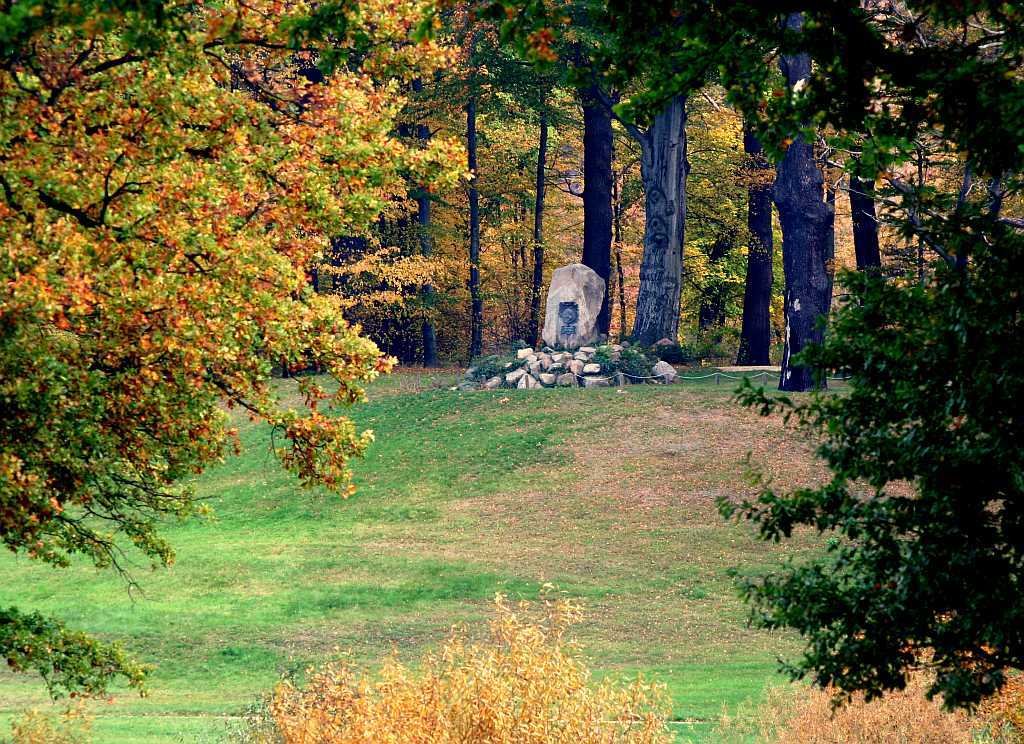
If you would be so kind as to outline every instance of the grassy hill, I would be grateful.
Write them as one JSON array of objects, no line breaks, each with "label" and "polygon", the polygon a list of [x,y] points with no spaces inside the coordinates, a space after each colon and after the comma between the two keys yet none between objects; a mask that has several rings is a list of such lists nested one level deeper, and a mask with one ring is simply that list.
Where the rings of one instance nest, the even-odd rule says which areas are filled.
[{"label": "grassy hill", "polygon": [[[134,572],[142,591],[130,593],[121,579],[83,566],[59,572],[10,555],[0,556],[0,603],[41,610],[103,637],[121,638],[136,655],[157,665],[146,700],[127,693],[96,709],[97,742],[220,741],[233,717],[284,674],[301,674],[306,666],[343,653],[370,664],[393,652],[411,660],[443,638],[453,624],[484,619],[495,591],[531,597],[545,581],[585,601],[589,613],[578,635],[596,672],[650,674],[669,685],[681,738],[703,741],[716,715],[777,681],[775,656],[796,649],[792,638],[750,630],[726,572],[733,565],[752,571],[778,558],[743,526],[725,524],[715,511],[715,497],[743,493],[746,452],[781,483],[817,475],[806,446],[783,435],[779,425],[735,408],[728,384],[701,383],[594,390],[451,392],[449,375],[402,372],[373,386],[370,403],[353,412],[360,424],[375,429],[378,439],[356,471],[359,494],[346,501],[317,490],[303,490],[275,464],[265,427],[242,423],[243,454],[204,474],[195,485],[216,512],[215,520],[167,526],[179,557],[173,569],[153,571],[141,563]],[[39,680],[0,672],[0,732],[13,713],[46,702]]]}]

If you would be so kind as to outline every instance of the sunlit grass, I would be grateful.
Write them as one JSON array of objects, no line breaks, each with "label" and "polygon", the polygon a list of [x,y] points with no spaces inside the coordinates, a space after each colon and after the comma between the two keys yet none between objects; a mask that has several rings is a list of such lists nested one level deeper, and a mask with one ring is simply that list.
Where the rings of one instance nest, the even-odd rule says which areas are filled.
[{"label": "sunlit grass", "polygon": [[[757,695],[774,676],[776,653],[793,648],[792,640],[750,630],[725,570],[736,564],[751,568],[775,558],[741,526],[725,524],[715,512],[714,498],[744,491],[744,454],[749,450],[780,479],[814,477],[805,445],[787,441],[777,424],[735,409],[729,386],[706,383],[596,390],[450,392],[451,375],[399,374],[374,386],[369,403],[352,410],[360,424],[375,429],[377,441],[355,469],[359,492],[347,501],[318,490],[302,490],[274,463],[264,427],[243,424],[243,454],[206,473],[195,485],[217,514],[213,521],[168,525],[166,531],[179,555],[174,568],[152,572],[140,565],[134,571],[144,593],[132,597],[119,578],[84,566],[59,572],[12,556],[0,557],[0,602],[52,613],[77,627],[124,642],[140,659],[156,664],[147,700],[124,694],[97,709],[98,742],[217,741],[225,728],[221,716],[236,714],[280,677],[343,652],[371,665],[393,651],[410,660],[445,637],[452,624],[482,618],[495,591],[532,597],[543,582],[552,582],[590,608],[580,636],[595,672],[653,674],[670,686],[674,716],[689,723],[679,729],[698,738],[724,706]],[[45,701],[38,680],[0,673],[0,717]]]}]

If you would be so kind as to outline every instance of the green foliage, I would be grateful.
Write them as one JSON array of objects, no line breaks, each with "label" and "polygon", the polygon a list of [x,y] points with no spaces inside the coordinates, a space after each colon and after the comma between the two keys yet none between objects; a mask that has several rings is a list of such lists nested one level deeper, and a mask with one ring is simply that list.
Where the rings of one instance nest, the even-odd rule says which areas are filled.
[{"label": "green foliage", "polygon": [[[869,132],[872,136],[863,143],[863,164],[870,177],[907,160],[920,133],[941,130],[945,140],[958,143],[989,173],[1022,171],[1024,153],[1006,130],[1019,131],[1020,112],[1024,105],[1024,81],[1015,73],[1024,41],[1021,4],[992,0],[952,3],[942,0],[914,0],[871,14],[860,3],[769,0],[673,0],[653,4],[644,0],[619,0],[603,3],[581,0],[571,4],[587,15],[590,27],[600,28],[591,71],[601,71],[609,87],[636,90],[617,107],[623,117],[646,121],[671,97],[698,89],[708,78],[718,77],[734,102],[760,126],[759,136],[769,151],[778,156],[798,132],[831,124],[841,137]],[[545,64],[551,61],[550,49],[566,11],[537,0],[485,0],[482,4],[503,21],[502,33],[528,56]],[[816,63],[810,81],[799,92],[779,89],[775,66],[765,64],[766,56],[781,53],[808,52]],[[781,21],[789,13],[803,13],[805,22],[802,32],[789,31]],[[895,107],[873,105],[882,99],[903,104]],[[961,33],[973,25],[973,34]]]},{"label": "green foliage", "polygon": [[652,352],[660,359],[672,364],[680,364],[687,365],[693,363],[698,357],[689,346],[676,343],[657,346],[652,348]]},{"label": "green foliage", "polygon": [[613,375],[619,372],[635,378],[642,378],[651,376],[651,369],[654,361],[640,349],[635,347],[625,347],[617,354],[608,346],[600,346],[596,351],[591,362],[601,365],[601,373],[605,375]]},{"label": "green foliage", "polygon": [[511,355],[490,355],[473,360],[466,374],[469,379],[480,381],[485,381],[495,376],[506,374],[513,369],[522,365],[522,361]]},{"label": "green foliage", "polygon": [[697,334],[684,345],[694,362],[699,363],[730,363],[735,359],[739,340],[739,333],[736,327],[727,327],[716,329],[709,329],[702,333]]},{"label": "green foliage", "polygon": [[826,556],[805,564],[790,564],[774,575],[744,582],[744,593],[755,603],[755,621],[766,627],[796,627],[809,642],[804,658],[789,668],[794,677],[812,673],[817,681],[874,695],[904,685],[908,668],[925,663],[938,674],[931,690],[953,706],[970,705],[1001,687],[1006,669],[1024,667],[1024,419],[1018,413],[1024,390],[1024,299],[1019,286],[1024,270],[1024,239],[1002,230],[997,248],[976,248],[971,272],[940,267],[931,285],[904,287],[867,275],[843,277],[853,296],[836,315],[824,345],[806,352],[807,363],[850,376],[848,394],[795,399],[771,397],[747,384],[740,392],[741,402],[766,412],[781,411],[823,441],[816,451],[833,473],[826,484],[779,494],[765,483],[757,499],[722,506],[725,515],[739,514],[756,524],[764,540],[787,538],[802,524],[833,536]]},{"label": "green foliage", "polygon": [[618,364],[618,370],[628,375],[639,377],[648,377],[651,375],[654,362],[650,357],[641,350],[633,347],[623,348]]},{"label": "green foliage", "polygon": [[5,58],[18,54],[30,43],[33,36],[43,30],[61,26],[78,26],[89,21],[95,33],[115,32],[137,52],[150,51],[160,46],[164,30],[170,27],[180,27],[182,16],[180,12],[168,13],[168,3],[163,0],[91,0],[71,2],[60,0],[31,0],[6,6],[0,13],[0,53]]},{"label": "green foliage", "polygon": [[633,377],[649,377],[652,371],[653,361],[643,351],[630,347],[622,350],[620,357],[617,363],[618,370]]},{"label": "green foliage", "polygon": [[618,371],[618,363],[614,356],[614,352],[607,346],[598,347],[591,360],[592,363],[601,365],[601,373],[606,375],[613,374]]},{"label": "green foliage", "polygon": [[59,697],[69,692],[102,693],[113,678],[122,677],[133,687],[141,688],[147,671],[146,667],[131,661],[118,644],[104,644],[80,632],[68,630],[62,623],[36,613],[24,614],[13,608],[0,609],[0,650],[9,668],[14,672],[35,671],[43,678],[52,696]]},{"label": "green foliage", "polygon": [[672,364],[689,365],[698,365],[702,363],[712,363],[730,359],[735,356],[735,348],[729,348],[729,342],[735,343],[736,335],[735,329],[729,328],[721,328],[714,331],[697,334],[685,343],[665,344],[652,347],[651,353],[654,357],[668,362]]}]

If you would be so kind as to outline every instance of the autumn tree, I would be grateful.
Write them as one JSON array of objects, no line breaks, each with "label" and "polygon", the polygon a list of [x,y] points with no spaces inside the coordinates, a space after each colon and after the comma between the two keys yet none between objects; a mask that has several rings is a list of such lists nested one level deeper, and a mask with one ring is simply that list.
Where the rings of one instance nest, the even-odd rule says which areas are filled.
[{"label": "autumn tree", "polygon": [[[468,17],[466,7],[456,4],[438,17],[437,36],[460,49],[454,63],[424,84],[415,115],[430,122],[431,132],[466,136],[466,100],[474,99],[476,217],[479,247],[480,348],[483,353],[539,336],[546,282],[552,266],[579,259],[579,241],[572,226],[579,218],[582,177],[578,160],[580,120],[575,102],[565,84],[565,68],[553,67],[540,71],[500,43],[496,25],[478,16]],[[433,200],[432,212],[435,259],[445,266],[435,294],[443,348],[463,359],[471,344],[472,293],[465,280],[470,272],[469,252],[477,253],[477,242],[472,240],[469,182],[465,190]],[[453,348],[451,338],[461,339]],[[458,275],[459,282],[446,281]]]},{"label": "autumn tree", "polygon": [[771,342],[770,307],[773,278],[773,257],[774,239],[772,225],[771,183],[764,176],[770,172],[770,166],[764,156],[762,147],[755,133],[746,125],[743,132],[744,151],[748,157],[749,181],[747,189],[747,218],[748,248],[744,290],[742,325],[737,361],[737,365],[766,365],[770,363],[769,355]]},{"label": "autumn tree", "polygon": [[[393,136],[407,78],[443,65],[447,55],[433,43],[409,41],[427,10],[423,3],[364,2],[331,15],[304,7],[257,2],[165,6],[161,3],[17,3],[0,11],[0,97],[5,113],[0,122],[0,277],[0,537],[10,550],[58,567],[82,557],[100,567],[120,568],[126,543],[160,566],[172,563],[175,553],[156,528],[165,516],[185,517],[202,509],[182,480],[221,459],[236,443],[224,406],[242,409],[275,429],[278,457],[304,484],[320,483],[344,494],[350,489],[348,460],[362,453],[373,437],[335,410],[362,399],[362,386],[392,364],[345,319],[339,298],[313,292],[308,271],[334,235],[360,235],[405,185],[406,173],[423,183],[454,184],[456,148],[445,139],[411,149]],[[14,670],[37,670],[55,695],[67,691],[100,692],[116,676],[140,685],[144,673],[115,646],[97,642],[35,613],[0,609],[0,652]],[[303,379],[307,411],[282,406],[269,382],[274,365],[322,368],[334,383]],[[300,73],[309,58],[328,74],[317,82]]]},{"label": "autumn tree", "polygon": [[730,321],[739,315],[745,275],[743,249],[747,231],[745,208],[745,158],[739,146],[742,138],[742,121],[738,114],[724,102],[724,92],[719,86],[709,85],[691,98],[688,132],[688,158],[692,170],[688,179],[686,249],[681,317],[683,332],[689,331],[699,344],[710,350],[720,350],[725,343],[732,343],[734,329]]},{"label": "autumn tree", "polygon": [[[422,321],[423,365],[429,367],[437,366],[438,362],[436,331],[434,321],[428,314],[431,310],[436,291],[430,281],[425,281],[422,285],[423,303],[427,310]],[[433,241],[431,217],[431,195],[428,189],[421,186],[416,193],[417,210],[416,219],[418,230],[417,234],[421,257],[428,259],[433,256]],[[428,146],[431,136],[429,124],[420,121],[416,126],[416,136],[423,147]],[[412,83],[412,90],[417,93],[422,92],[423,87],[421,78],[415,78]]]},{"label": "autumn tree", "polygon": [[466,136],[467,168],[470,175],[468,189],[469,211],[469,286],[471,297],[470,336],[469,357],[474,358],[482,353],[483,313],[483,303],[480,285],[480,229],[478,176],[477,143],[477,98],[473,96],[466,102]]}]

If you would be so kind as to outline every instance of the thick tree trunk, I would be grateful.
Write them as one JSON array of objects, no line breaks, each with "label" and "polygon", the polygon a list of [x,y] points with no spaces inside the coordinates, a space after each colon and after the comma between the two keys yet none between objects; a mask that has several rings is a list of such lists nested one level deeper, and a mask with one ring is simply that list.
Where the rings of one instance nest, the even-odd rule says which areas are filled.
[{"label": "thick tree trunk", "polygon": [[583,209],[584,218],[582,263],[592,269],[605,280],[606,291],[598,321],[598,329],[600,333],[608,334],[610,323],[609,281],[611,275],[612,213],[612,178],[613,134],[611,112],[602,102],[596,88],[581,90],[581,97],[584,125],[583,141],[584,159],[584,176]]},{"label": "thick tree trunk", "polygon": [[471,174],[468,193],[469,207],[469,260],[470,266],[469,287],[471,299],[470,340],[469,354],[471,359],[482,354],[482,340],[483,308],[480,287],[480,233],[479,196],[476,177],[477,159],[476,99],[471,97],[467,105],[467,125],[466,138],[468,158],[468,168]]},{"label": "thick tree trunk", "polygon": [[881,267],[881,261],[877,219],[875,207],[874,186],[872,182],[851,176],[849,192],[857,270],[874,270]]},{"label": "thick tree trunk", "polygon": [[771,338],[770,315],[771,294],[773,282],[773,246],[771,184],[762,181],[763,175],[770,167],[764,157],[761,144],[749,129],[744,129],[744,150],[749,158],[753,181],[748,188],[747,224],[749,239],[741,333],[737,365],[768,365]]},{"label": "thick tree trunk", "polygon": [[[773,195],[779,213],[783,236],[783,259],[785,274],[785,298],[786,340],[783,356],[780,389],[786,391],[805,391],[815,386],[814,371],[810,368],[793,362],[794,357],[809,345],[822,343],[824,333],[824,321],[830,310],[833,281],[833,235],[834,211],[823,197],[823,177],[815,161],[813,145],[800,136],[793,141],[777,169]],[[809,77],[811,66],[809,55],[783,56],[780,66],[789,86]],[[786,21],[790,29],[802,28],[802,14],[792,13]]]},{"label": "thick tree trunk", "polygon": [[[433,322],[429,314],[433,308],[435,294],[433,286],[428,282],[423,285],[421,289],[423,303],[425,310],[422,326],[423,366],[433,367],[438,365],[436,334]],[[425,189],[419,189],[416,196],[417,206],[417,221],[420,252],[423,257],[428,258],[433,254],[433,243],[431,231],[431,205],[429,195]],[[424,147],[428,144],[430,137],[429,126],[420,123],[416,130],[417,137]],[[413,92],[418,93],[422,91],[422,81],[418,78],[412,82]]]},{"label": "thick tree trunk", "polygon": [[687,143],[686,134],[686,96],[678,95],[657,115],[650,129],[639,137],[642,149],[641,175],[645,193],[645,223],[644,248],[640,271],[640,283],[632,336],[638,342],[649,345],[665,337],[675,342],[678,336],[684,231],[686,212]]},{"label": "thick tree trunk", "polygon": [[533,244],[533,273],[531,289],[531,299],[528,332],[528,342],[534,347],[538,346],[539,338],[540,308],[543,281],[544,263],[543,222],[546,176],[546,159],[548,139],[548,123],[546,110],[541,110],[537,165],[536,163],[536,183],[534,207]]}]

